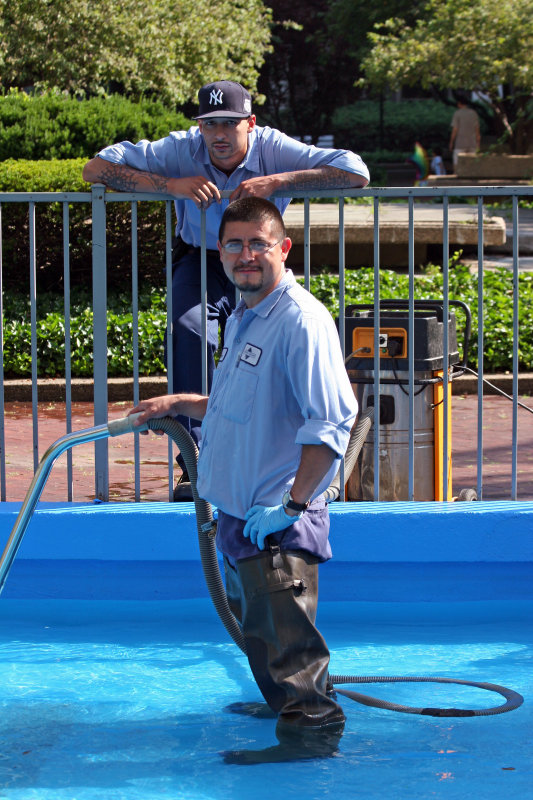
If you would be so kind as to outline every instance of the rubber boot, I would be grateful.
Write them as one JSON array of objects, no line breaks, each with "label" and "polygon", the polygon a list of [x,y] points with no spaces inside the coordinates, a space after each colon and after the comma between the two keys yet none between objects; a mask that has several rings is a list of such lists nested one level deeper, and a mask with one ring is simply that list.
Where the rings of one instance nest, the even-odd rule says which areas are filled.
[{"label": "rubber boot", "polygon": [[[231,611],[242,629],[242,610],[241,599],[242,595],[240,581],[236,568],[224,556],[225,585],[227,600]],[[259,719],[273,719],[277,716],[266,703],[254,702],[234,702],[225,707],[225,710],[231,713],[252,717]]]},{"label": "rubber boot", "polygon": [[[315,626],[318,590],[318,560],[304,551],[280,552],[279,547],[273,547],[269,552],[236,562],[236,572],[241,588],[241,620],[248,659],[257,684],[270,708],[278,714],[277,737],[284,736],[283,731],[297,728],[338,730],[344,723],[345,718],[342,709],[327,692],[329,653],[326,643]],[[230,599],[230,603],[236,610],[239,605]]]}]

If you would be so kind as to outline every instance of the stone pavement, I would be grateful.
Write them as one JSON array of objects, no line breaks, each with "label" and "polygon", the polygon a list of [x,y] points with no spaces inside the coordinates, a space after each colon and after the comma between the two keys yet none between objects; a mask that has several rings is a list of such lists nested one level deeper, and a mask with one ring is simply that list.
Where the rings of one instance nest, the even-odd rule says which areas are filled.
[{"label": "stone pavement", "polygon": [[[511,500],[512,448],[512,402],[500,396],[486,396],[483,403],[484,471],[484,500]],[[5,437],[7,501],[23,501],[33,476],[31,402],[8,402],[5,409],[6,421]],[[454,395],[452,399],[452,470],[454,495],[464,488],[474,488],[477,483],[477,397],[473,395]],[[167,437],[140,436],[141,501],[168,501]],[[110,466],[110,500],[115,501],[134,501],[134,463],[133,436],[125,435],[109,440]],[[517,476],[519,500],[533,500],[533,416],[519,407],[518,412],[518,465]],[[72,448],[73,472],[73,500],[80,502],[92,501],[94,497],[93,443]],[[53,442],[66,433],[65,408],[62,402],[39,403],[39,458]],[[64,501],[67,496],[67,453],[57,459],[41,497],[41,501]],[[93,426],[93,407],[91,402],[75,402],[73,406],[73,431]],[[110,402],[109,419],[124,417],[131,405],[128,401]],[[533,398],[521,398],[528,406],[533,407]],[[176,466],[175,479],[180,474]]]},{"label": "stone pavement", "polygon": [[[408,266],[408,203],[384,203],[380,205],[379,219],[380,227],[380,262],[383,267]],[[346,266],[373,265],[374,206],[344,205]],[[311,265],[338,264],[339,217],[337,204],[315,203],[310,205],[311,243]],[[414,247],[415,265],[427,263],[440,248],[441,255],[443,236],[443,210],[441,204],[416,202],[414,209]],[[509,266],[512,262],[513,235],[511,210],[485,208],[483,228],[486,265],[498,265]],[[449,207],[449,249],[478,247],[477,206],[451,203]],[[289,235],[293,241],[292,264],[304,264],[304,209],[302,204],[291,204],[284,215]],[[521,269],[533,269],[533,209],[519,209],[519,244]]]}]

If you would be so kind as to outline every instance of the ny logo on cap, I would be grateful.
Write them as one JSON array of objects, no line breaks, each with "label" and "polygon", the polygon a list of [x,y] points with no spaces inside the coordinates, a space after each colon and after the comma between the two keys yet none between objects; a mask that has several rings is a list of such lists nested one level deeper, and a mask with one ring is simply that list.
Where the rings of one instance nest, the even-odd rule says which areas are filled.
[{"label": "ny logo on cap", "polygon": [[212,89],[210,94],[209,103],[211,105],[223,104],[223,95],[222,90],[218,90]]}]

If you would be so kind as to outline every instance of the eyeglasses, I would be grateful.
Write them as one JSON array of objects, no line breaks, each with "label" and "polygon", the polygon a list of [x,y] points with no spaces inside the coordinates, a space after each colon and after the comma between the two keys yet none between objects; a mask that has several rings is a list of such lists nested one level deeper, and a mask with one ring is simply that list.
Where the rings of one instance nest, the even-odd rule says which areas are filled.
[{"label": "eyeglasses", "polygon": [[259,240],[253,240],[247,243],[238,240],[230,241],[221,247],[229,254],[240,254],[243,250],[246,246],[254,256],[263,255],[270,251],[277,245],[281,243],[284,240],[282,239],[272,244]]}]

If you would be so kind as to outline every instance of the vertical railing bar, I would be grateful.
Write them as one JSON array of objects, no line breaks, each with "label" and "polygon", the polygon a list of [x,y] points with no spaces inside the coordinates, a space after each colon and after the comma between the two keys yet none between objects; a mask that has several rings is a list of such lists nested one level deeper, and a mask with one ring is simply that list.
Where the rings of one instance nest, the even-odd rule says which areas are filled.
[{"label": "vertical railing bar", "polygon": [[310,291],[310,201],[308,196],[304,200],[304,286],[306,290]]},{"label": "vertical railing bar", "polygon": [[[343,360],[346,358],[345,336],[345,232],[344,221],[345,201],[342,195],[339,199],[339,302],[339,330],[340,342]],[[346,491],[344,471],[345,462],[343,458],[340,467],[340,501],[346,501]]]},{"label": "vertical railing bar", "polygon": [[375,197],[373,202],[374,208],[374,324],[374,501],[378,502],[380,498],[380,400],[380,358],[379,341],[380,319],[380,252],[379,229],[379,197]]},{"label": "vertical railing bar", "polygon": [[[133,405],[137,406],[140,400],[139,383],[139,329],[138,266],[138,201],[131,201],[131,247],[132,269],[132,338],[133,360]],[[140,433],[134,433],[134,498],[136,502],[140,502]]]},{"label": "vertical railing bar", "polygon": [[449,500],[448,491],[449,457],[448,447],[449,433],[448,417],[449,409],[449,399],[448,395],[449,387],[449,264],[449,197],[444,197],[443,202],[443,409],[443,437],[442,446],[443,450],[442,457],[443,472],[442,477],[442,494],[443,500]]},{"label": "vertical railing bar", "polygon": [[32,419],[33,441],[33,467],[35,472],[39,463],[38,430],[38,383],[37,342],[36,331],[37,323],[36,300],[36,229],[35,202],[31,201],[29,204],[29,230],[30,284],[30,309],[31,331],[31,364],[32,386]]},{"label": "vertical railing bar", "polygon": [[477,295],[478,315],[478,335],[477,339],[478,367],[477,396],[478,400],[477,409],[477,499],[482,501],[483,493],[483,387],[484,363],[484,237],[483,214],[483,198],[481,194],[478,198],[478,291]]},{"label": "vertical railing bar", "polygon": [[[108,416],[107,356],[107,272],[106,249],[106,214],[105,187],[96,183],[92,188],[92,246],[93,310],[94,418],[94,425],[107,424]],[[107,502],[109,495],[108,439],[106,438],[94,442],[95,462],[95,498]]]},{"label": "vertical railing bar", "polygon": [[207,265],[206,242],[206,210],[202,207],[201,214],[201,327],[202,349],[202,394],[207,396],[208,390],[208,375],[207,352]]},{"label": "vertical railing bar", "polygon": [[409,454],[408,497],[409,501],[414,501],[414,199],[413,195],[409,195],[408,206],[409,219],[408,224],[408,258],[409,280],[408,325],[408,339],[409,343],[408,356],[409,396],[408,400],[409,414],[409,439],[408,448]]},{"label": "vertical railing bar", "polygon": [[[518,492],[518,398],[520,323],[519,317],[520,303],[519,207],[518,200],[523,193],[509,189],[513,199],[513,409],[511,496],[516,501]],[[37,348],[38,307],[36,205],[42,198],[29,199],[29,239],[31,343],[32,367],[32,407],[34,468],[38,464],[39,448],[39,384]],[[483,209],[484,197],[491,195],[487,189],[477,193],[478,223],[478,371],[477,466],[478,499],[483,497],[483,389],[484,367],[483,359],[484,335],[484,246]],[[69,206],[68,195],[63,194],[63,231],[64,263],[66,432],[72,428],[72,355],[70,305],[71,300]],[[103,319],[94,295],[102,296],[102,292],[94,289],[98,263],[103,264],[96,252],[93,270],[93,298],[95,349],[95,424],[104,413],[96,407],[101,404],[103,386],[107,421],[107,345],[105,351],[105,382],[98,373],[101,345],[98,341],[98,319]],[[415,196],[416,192],[409,197],[409,337],[413,340],[416,319],[414,301],[414,241],[415,228],[414,224]],[[345,351],[346,264],[345,259],[345,211],[340,209],[339,271],[341,344]],[[414,347],[409,359],[409,424],[410,442],[409,461],[410,499],[414,499],[415,463],[416,451],[414,447]],[[375,337],[380,332],[379,239],[379,201],[380,197],[397,197],[399,193],[389,195],[386,191],[374,194],[375,213],[378,217],[374,238],[375,267],[374,288]],[[4,501],[7,495],[5,453],[5,425],[4,362],[0,354],[0,470],[0,496]],[[103,486],[108,493],[108,464],[106,440],[95,444],[96,495],[101,496]],[[98,210],[93,208],[93,226],[98,229],[93,238],[93,252],[104,242],[103,261],[105,273],[105,195],[101,186],[93,188],[93,192],[102,206],[103,229],[99,231]],[[310,221],[305,220],[306,213],[310,216],[309,198],[304,198],[304,213],[304,269],[306,286],[310,284],[311,269],[310,248]],[[375,425],[375,450],[374,495],[379,494],[379,425]],[[445,320],[449,314],[450,274],[445,265],[443,271],[445,282],[443,297]],[[448,415],[444,407],[443,445],[446,465],[450,435]],[[0,206],[0,315],[3,319],[2,231]],[[71,451],[67,455],[69,462],[67,480],[70,501],[73,487]],[[170,276],[169,304],[171,308],[171,243],[167,244],[167,265]],[[450,345],[447,326],[444,331],[443,356],[446,362]],[[106,452],[105,462],[106,470],[102,471],[97,445],[102,445]],[[374,391],[379,401],[379,370],[374,370]],[[172,345],[172,324],[170,313],[167,322],[167,341]],[[137,378],[134,373],[134,391],[140,392],[139,366],[137,354]],[[169,479],[173,474],[173,461],[169,444]],[[0,349],[3,349],[5,328],[0,328]],[[450,202],[451,192],[442,194],[445,206]],[[450,402],[444,385],[443,404]],[[171,379],[172,361],[169,357],[168,370]],[[448,220],[445,227],[449,246]],[[447,468],[442,479],[446,486]],[[107,301],[104,319],[107,324]],[[166,201],[170,211],[172,201]],[[443,384],[450,376],[444,375]],[[375,416],[379,416],[379,403]]]},{"label": "vertical railing bar", "polygon": [[[172,222],[173,202],[168,199],[165,203],[166,218],[165,227],[166,235],[165,246],[166,280],[166,294],[167,316],[166,322],[167,362],[167,390],[169,394],[173,394],[173,325],[172,321],[173,317],[172,285],[173,279],[172,250]],[[169,436],[167,445],[168,449],[168,497],[169,501],[173,501],[173,481],[174,469],[173,442]]]},{"label": "vertical railing bar", "polygon": [[513,201],[512,215],[513,221],[513,400],[512,423],[512,463],[511,500],[517,500],[517,439],[518,417],[518,373],[519,359],[518,350],[520,330],[519,325],[519,221],[518,198],[515,194]]},{"label": "vertical railing bar", "polygon": [[2,205],[0,202],[0,501],[5,502],[7,497],[6,474],[5,433],[5,405],[4,382],[4,319],[3,296],[3,253],[2,230],[3,225],[2,218]]},{"label": "vertical railing bar", "polygon": [[[63,269],[64,291],[64,333],[65,355],[65,399],[66,433],[72,433],[72,384],[71,361],[71,312],[70,308],[71,300],[70,271],[70,241],[69,218],[69,205],[66,200],[63,204]],[[70,503],[73,498],[73,456],[71,448],[67,452],[67,498]]]}]

